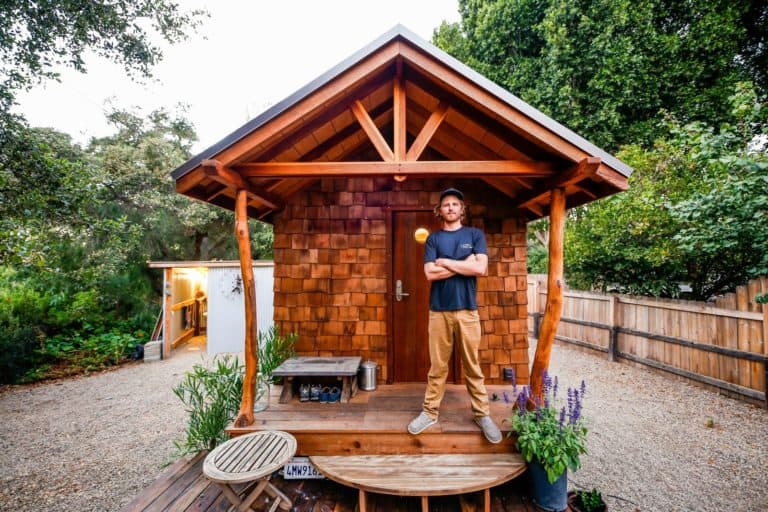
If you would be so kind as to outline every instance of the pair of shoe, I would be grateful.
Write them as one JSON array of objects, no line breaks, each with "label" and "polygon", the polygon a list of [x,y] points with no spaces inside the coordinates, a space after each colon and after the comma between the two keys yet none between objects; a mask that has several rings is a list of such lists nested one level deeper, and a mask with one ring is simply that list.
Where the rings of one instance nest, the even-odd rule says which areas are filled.
[{"label": "pair of shoe", "polygon": [[339,401],[340,397],[340,389],[337,387],[330,388],[325,386],[321,391],[319,397],[320,403],[331,403]]},{"label": "pair of shoe", "polygon": [[321,397],[320,397],[322,389],[321,385],[317,384],[311,384],[310,387],[310,400],[313,401],[319,401]]},{"label": "pair of shoe", "polygon": [[300,402],[305,402],[310,400],[310,385],[308,384],[301,384],[299,388],[299,398]]},{"label": "pair of shoe", "polygon": [[[475,423],[480,427],[485,437],[489,442],[494,444],[499,443],[502,439],[502,435],[498,427],[488,415],[474,419]],[[438,421],[431,417],[423,411],[410,422],[407,428],[408,432],[414,435],[419,434]]]}]

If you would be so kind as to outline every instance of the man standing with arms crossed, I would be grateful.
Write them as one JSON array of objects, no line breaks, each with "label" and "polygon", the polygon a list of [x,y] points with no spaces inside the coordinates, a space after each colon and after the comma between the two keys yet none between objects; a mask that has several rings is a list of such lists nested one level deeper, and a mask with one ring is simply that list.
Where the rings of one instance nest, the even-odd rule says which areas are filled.
[{"label": "man standing with arms crossed", "polygon": [[478,351],[481,339],[481,327],[477,306],[477,277],[485,274],[488,266],[487,247],[483,232],[476,228],[463,226],[461,222],[465,215],[464,195],[453,187],[442,191],[435,213],[443,222],[442,230],[430,234],[426,242],[424,261],[424,269],[427,280],[431,282],[429,324],[429,350],[431,363],[422,411],[407,427],[411,434],[418,434],[437,422],[441,402],[444,395],[449,361],[456,341],[461,355],[467,389],[470,395],[474,419],[489,442],[498,443],[502,438],[501,432],[489,415],[489,401],[479,360]]}]

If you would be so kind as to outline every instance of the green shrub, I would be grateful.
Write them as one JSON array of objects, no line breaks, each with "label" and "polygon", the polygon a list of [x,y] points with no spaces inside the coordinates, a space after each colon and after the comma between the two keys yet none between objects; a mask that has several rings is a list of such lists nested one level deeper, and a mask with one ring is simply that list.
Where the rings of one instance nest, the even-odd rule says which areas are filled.
[{"label": "green shrub", "polygon": [[36,351],[41,343],[42,333],[31,327],[15,328],[0,328],[0,364],[0,383],[5,384],[15,383],[37,364]]},{"label": "green shrub", "polygon": [[281,363],[287,359],[295,356],[295,343],[298,337],[297,333],[291,333],[287,335],[280,335],[278,327],[273,325],[266,331],[259,331],[258,336],[258,359],[259,371],[265,379],[271,382],[272,373]]},{"label": "green shrub", "polygon": [[90,372],[119,364],[125,361],[133,352],[136,346],[143,341],[137,335],[115,331],[90,334],[84,337],[77,333],[69,335],[58,335],[45,339],[37,353],[38,357],[38,363],[46,366],[34,369],[26,374],[23,381],[28,382],[50,378],[54,378]]},{"label": "green shrub", "polygon": [[215,359],[211,368],[198,364],[194,365],[191,371],[186,373],[184,378],[173,390],[176,395],[185,405],[189,417],[184,439],[175,441],[175,445],[180,454],[195,453],[201,450],[210,450],[228,439],[224,429],[232,421],[239,410],[243,386],[244,368],[236,356],[226,355]]}]

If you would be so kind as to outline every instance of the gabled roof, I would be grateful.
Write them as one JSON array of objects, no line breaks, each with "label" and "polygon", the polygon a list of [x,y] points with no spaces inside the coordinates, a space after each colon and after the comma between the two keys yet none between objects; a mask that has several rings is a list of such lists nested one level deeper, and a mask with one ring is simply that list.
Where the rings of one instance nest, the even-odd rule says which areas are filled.
[{"label": "gabled roof", "polygon": [[625,189],[631,168],[402,26],[398,25],[341,63],[180,166],[172,174],[180,193],[233,210],[236,188],[249,190],[249,215],[269,220],[293,195],[323,177],[366,176],[477,176],[507,195],[534,218],[546,214],[549,190],[554,187],[566,187],[569,208]]}]

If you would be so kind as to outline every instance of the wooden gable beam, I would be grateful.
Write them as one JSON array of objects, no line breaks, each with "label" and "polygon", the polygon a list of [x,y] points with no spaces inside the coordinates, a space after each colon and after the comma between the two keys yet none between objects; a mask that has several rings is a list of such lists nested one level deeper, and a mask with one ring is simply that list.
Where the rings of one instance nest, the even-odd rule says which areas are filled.
[{"label": "wooden gable beam", "polygon": [[[313,149],[302,156],[301,160],[307,162],[321,160],[323,155],[335,146],[346,140],[360,130],[358,124],[352,123],[341,130],[325,141],[319,144]],[[375,120],[390,110],[390,105],[383,104],[371,110],[370,117]],[[264,162],[270,159],[263,159]]]},{"label": "wooden gable beam", "polygon": [[406,136],[407,132],[406,125],[406,97],[402,69],[403,64],[401,59],[398,59],[396,66],[396,76],[394,80],[393,95],[393,115],[394,119],[393,128],[394,161],[400,162],[405,160],[406,150]]},{"label": "wooden gable beam", "polygon": [[517,160],[488,160],[486,161],[427,161],[405,162],[291,162],[245,163],[233,167],[240,177],[278,178],[307,177],[352,177],[401,175],[420,176],[436,175],[483,176],[553,177],[555,166],[552,162]]},{"label": "wooden gable beam", "polygon": [[519,196],[516,206],[524,208],[533,205],[555,188],[563,188],[577,183],[594,175],[600,165],[601,161],[600,157],[586,157],[566,171],[557,176],[551,178],[535,189]]},{"label": "wooden gable beam", "polygon": [[282,210],[285,205],[281,199],[271,193],[264,191],[258,191],[239,174],[231,169],[224,166],[216,160],[203,160],[201,163],[204,173],[212,179],[236,191],[240,190],[244,190],[248,196],[264,204],[269,208]]},{"label": "wooden gable beam", "polygon": [[448,113],[449,107],[445,102],[440,102],[436,109],[430,116],[408,151],[405,159],[409,161],[417,161],[442,123]]},{"label": "wooden gable beam", "polygon": [[363,105],[358,99],[351,106],[351,111],[371,141],[381,157],[386,162],[391,162],[395,160],[394,154],[376,125],[368,114]]}]

